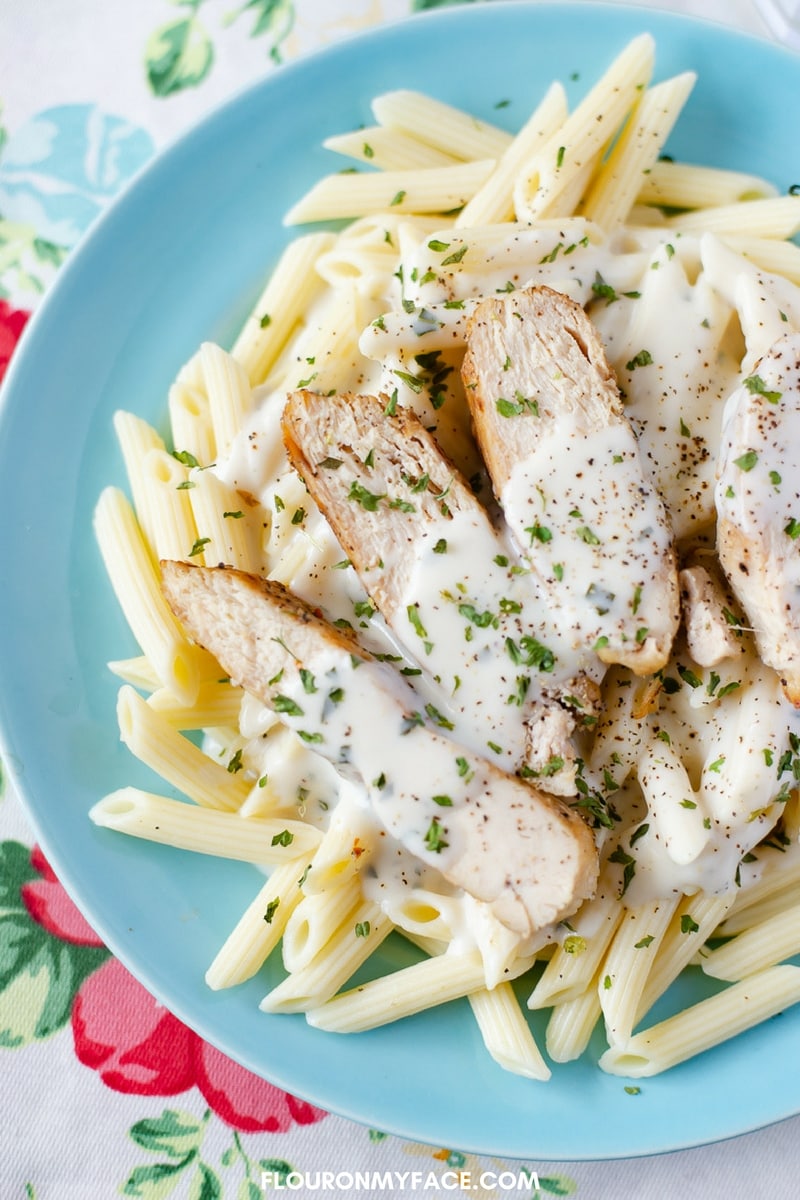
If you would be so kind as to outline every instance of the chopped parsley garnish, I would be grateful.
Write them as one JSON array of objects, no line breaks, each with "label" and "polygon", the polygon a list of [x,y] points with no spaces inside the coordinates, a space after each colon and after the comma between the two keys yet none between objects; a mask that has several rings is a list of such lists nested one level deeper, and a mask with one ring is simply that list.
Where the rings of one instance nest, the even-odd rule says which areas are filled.
[{"label": "chopped parsley garnish", "polygon": [[381,499],[385,499],[385,494],[376,494],[371,492],[354,480],[351,483],[347,499],[359,503],[366,511],[376,512]]},{"label": "chopped parsley garnish", "polygon": [[317,689],[313,673],[309,670],[305,668],[300,668],[299,672],[304,691],[308,694],[312,694],[317,691]]},{"label": "chopped parsley garnish", "polygon": [[536,668],[544,672],[549,672],[553,670],[556,659],[554,653],[532,636],[526,635],[520,638],[519,644],[510,637],[506,639],[506,650],[515,665],[525,665]]},{"label": "chopped parsley garnish", "polygon": [[759,375],[755,374],[743,380],[744,387],[752,394],[760,395],[771,403],[778,403],[782,396],[781,392],[767,389],[763,380]]},{"label": "chopped parsley garnish", "polygon": [[430,719],[438,726],[449,730],[453,730],[454,726],[453,722],[443,715],[439,711],[432,703],[425,704],[425,711]]},{"label": "chopped parsley garnish", "polygon": [[229,773],[234,774],[241,770],[243,768],[242,755],[242,750],[238,748],[226,766]]},{"label": "chopped parsley garnish", "polygon": [[288,829],[284,829],[279,833],[275,834],[271,840],[271,845],[274,846],[278,845],[282,847],[287,847],[293,843],[294,836]]},{"label": "chopped parsley garnish", "polygon": [[276,712],[292,716],[299,716],[303,715],[303,710],[292,698],[282,694],[277,694],[273,700],[273,706]]},{"label": "chopped parsley garnish", "polygon": [[497,617],[489,611],[479,612],[471,603],[463,603],[458,606],[458,613],[479,628],[486,628],[490,627],[497,628],[499,622]]},{"label": "chopped parsley garnish", "polygon": [[749,472],[756,464],[758,460],[758,455],[756,451],[751,449],[746,452],[734,460],[734,464],[740,468],[743,472]]},{"label": "chopped parsley garnish", "polygon": [[456,763],[459,776],[468,782],[473,778],[474,773],[470,767],[467,759],[462,756],[456,757]]},{"label": "chopped parsley garnish", "polygon": [[495,403],[497,411],[502,417],[507,418],[528,414],[539,417],[538,400],[526,398],[518,390],[513,401],[502,397],[498,398]]},{"label": "chopped parsley garnish", "polygon": [[427,849],[435,853],[441,853],[449,844],[444,836],[444,828],[436,816],[432,820],[424,837],[424,843]]},{"label": "chopped parsley garnish", "polygon": [[190,549],[188,557],[193,557],[202,553],[206,545],[210,543],[211,539],[208,537],[204,537],[200,538],[197,538],[193,544],[192,548]]},{"label": "chopped parsley garnish", "polygon": [[626,369],[632,371],[639,367],[650,365],[653,363],[652,355],[647,349],[642,349],[631,359],[626,364]]},{"label": "chopped parsley garnish", "polygon": [[464,243],[460,248],[442,260],[442,266],[460,263],[463,260],[469,249],[468,244]]},{"label": "chopped parsley garnish", "polygon": [[619,846],[609,856],[609,861],[622,865],[623,869],[622,887],[619,895],[624,895],[633,879],[636,871],[636,860]]},{"label": "chopped parsley garnish", "polygon": [[525,527],[525,532],[529,532],[531,539],[531,545],[536,541],[545,544],[550,542],[553,536],[551,530],[547,527],[539,523],[536,523],[529,527]]}]

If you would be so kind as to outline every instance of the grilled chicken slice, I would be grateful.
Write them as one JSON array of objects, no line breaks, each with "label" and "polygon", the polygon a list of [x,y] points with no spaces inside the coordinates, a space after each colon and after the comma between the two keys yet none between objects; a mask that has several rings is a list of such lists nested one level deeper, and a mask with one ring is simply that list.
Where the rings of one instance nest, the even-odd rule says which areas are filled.
[{"label": "grilled chicken slice", "polygon": [[597,333],[579,304],[543,285],[483,300],[470,318],[462,373],[477,437],[508,525],[575,644],[594,650],[603,662],[624,664],[639,675],[656,671],[666,664],[679,621],[679,592],[672,531],[662,501],[643,468],[635,435],[624,414],[618,389]]},{"label": "grilled chicken slice", "polygon": [[800,332],[790,332],[775,342],[726,402],[715,493],[718,557],[752,628],[762,660],[779,674],[787,699],[800,708],[800,483],[796,466],[800,435]]},{"label": "grilled chicken slice", "polygon": [[549,791],[575,793],[576,754],[571,738],[577,719],[594,715],[591,701],[581,710],[575,700],[582,692],[587,700],[591,682],[577,683],[581,662],[556,627],[544,599],[493,526],[473,492],[414,413],[402,407],[388,413],[386,399],[367,395],[321,395],[302,390],[289,395],[282,420],[288,456],[333,530],[370,597],[402,646],[438,685],[437,701],[477,750],[512,772],[523,767],[539,775]]},{"label": "grilled chicken slice", "polygon": [[687,647],[694,662],[703,667],[712,667],[727,659],[735,656],[739,651],[736,628],[732,621],[729,599],[718,578],[704,566],[694,563],[682,568],[679,574],[682,608]]},{"label": "grilled chicken slice", "polygon": [[343,776],[360,782],[381,825],[417,858],[438,869],[447,880],[490,906],[500,922],[523,938],[571,914],[595,888],[598,860],[592,835],[576,812],[448,739],[420,709],[417,695],[389,664],[374,660],[350,638],[277,583],[260,580],[232,569],[195,567],[181,562],[162,563],[166,599],[195,641],[209,650],[237,683],[268,706],[315,751],[327,758]]}]

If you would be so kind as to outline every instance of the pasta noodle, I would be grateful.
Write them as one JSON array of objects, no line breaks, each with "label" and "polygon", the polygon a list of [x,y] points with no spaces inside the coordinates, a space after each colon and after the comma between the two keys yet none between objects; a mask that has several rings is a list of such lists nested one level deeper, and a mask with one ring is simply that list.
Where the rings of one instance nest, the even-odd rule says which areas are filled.
[{"label": "pasta noodle", "polygon": [[609,1072],[635,1078],[649,1076],[668,1069],[745,1031],[777,1014],[800,999],[800,968],[786,965],[773,967],[692,1006],[681,1013],[637,1034],[624,1043],[610,1048],[600,1059],[600,1066]]},{"label": "pasta noodle", "polygon": [[[755,363],[785,329],[800,331],[800,200],[747,170],[725,170],[663,157],[696,78],[691,72],[655,80],[655,42],[644,34],[625,46],[570,112],[563,83],[554,80],[516,134],[420,92],[400,88],[373,99],[374,124],[327,138],[324,148],[353,161],[358,170],[325,176],[291,207],[286,225],[348,219],[345,229],[301,232],[286,244],[230,350],[205,341],[179,371],[166,392],[169,440],[132,412],[116,413],[114,423],[131,499],[112,486],[100,495],[94,523],[106,570],[139,652],[108,665],[121,680],[117,711],[122,742],[181,799],[126,786],[98,800],[90,819],[114,832],[251,863],[267,873],[207,968],[209,988],[235,987],[280,957],[282,975],[260,1002],[265,1013],[301,1012],[316,1029],[352,1034],[465,998],[489,1056],[506,1070],[543,1084],[556,1064],[579,1059],[602,1033],[601,1070],[634,1078],[667,1070],[800,1002],[800,936],[797,784],[800,779],[800,733],[776,671],[765,664],[714,553],[715,475],[725,399],[738,387],[770,397]],[[280,427],[286,394],[370,393],[389,414],[409,408],[490,511],[509,577],[528,575],[536,547],[554,536],[537,516],[529,548],[513,543],[503,495],[490,499],[460,369],[473,315],[483,300],[541,284],[584,307],[606,349],[642,454],[669,515],[682,568],[708,575],[699,625],[684,586],[684,622],[664,669],[640,678],[624,666],[580,668],[556,709],[575,759],[568,770],[555,752],[531,782],[579,811],[594,832],[600,866],[595,894],[565,920],[522,934],[476,891],[469,892],[386,831],[371,796],[386,783],[350,772],[345,744],[336,764],[314,752],[314,735],[275,712],[226,676],[215,659],[190,641],[161,594],[161,559],[232,567],[283,584],[405,678],[433,727],[459,745],[458,698],[473,682],[432,668],[431,648],[414,654],[381,612],[288,455]],[[646,1028],[641,1027],[687,966],[700,967],[715,994]],[[466,642],[499,619],[432,577],[440,605],[466,621]],[[392,933],[417,947],[423,957],[386,975],[374,954]],[[536,397],[508,395],[497,412],[539,418]],[[408,502],[350,489],[367,514]],[[548,1012],[543,1049],[533,1036],[528,1009]],[[521,675],[505,708],[522,707],[531,678]],[[499,653],[519,667],[521,646],[499,641]],[[597,613],[616,599],[607,581],[596,595]],[[433,486],[425,476],[408,480],[412,499]],[[551,480],[544,473],[534,487],[544,509]],[[306,670],[302,686],[317,692],[322,680]],[[325,469],[342,466],[333,438]],[[502,614],[514,604],[511,584],[498,603]],[[447,521],[449,485],[435,494]],[[525,737],[551,736],[544,718]],[[326,676],[327,704],[342,700]]]},{"label": "pasta noodle", "polygon": [[269,865],[286,859],[285,847],[292,846],[292,854],[301,853],[319,840],[316,831],[305,823],[274,818],[270,820],[244,818],[235,813],[204,808],[198,812],[186,803],[128,787],[109,794],[94,807],[91,814],[95,824],[151,840],[198,852],[244,861]]}]

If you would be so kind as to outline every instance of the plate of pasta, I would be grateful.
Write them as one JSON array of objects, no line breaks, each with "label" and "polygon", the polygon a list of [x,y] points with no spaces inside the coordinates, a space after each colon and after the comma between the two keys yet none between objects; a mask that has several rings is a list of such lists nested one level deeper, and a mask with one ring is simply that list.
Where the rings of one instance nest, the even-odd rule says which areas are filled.
[{"label": "plate of pasta", "polygon": [[800,488],[791,450],[800,435],[800,170],[790,98],[800,88],[800,61],[780,48],[704,23],[635,8],[503,3],[422,14],[284,67],[207,118],[145,171],[75,253],[33,323],[9,375],[0,431],[8,572],[3,598],[3,751],[60,877],[109,946],[176,1015],[249,1069],[327,1109],[410,1138],[521,1159],[601,1159],[652,1153],[726,1138],[800,1112],[800,1090],[781,1065],[800,1047],[799,899],[800,651],[796,646]]}]

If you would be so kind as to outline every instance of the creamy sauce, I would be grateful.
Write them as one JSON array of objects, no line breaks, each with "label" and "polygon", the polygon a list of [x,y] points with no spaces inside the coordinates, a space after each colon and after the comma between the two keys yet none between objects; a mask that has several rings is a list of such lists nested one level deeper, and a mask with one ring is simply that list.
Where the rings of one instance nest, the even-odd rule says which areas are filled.
[{"label": "creamy sauce", "polygon": [[[419,707],[416,693],[387,665],[360,657],[332,641],[317,639],[305,654],[307,666],[302,666],[292,649],[283,655],[284,665],[270,682],[271,705],[300,741],[333,764],[343,778],[359,784],[382,829],[424,865],[435,868],[474,899],[488,903],[493,917],[519,938],[540,931],[574,908],[573,889],[593,886],[592,871],[580,865],[583,853],[573,835],[574,822],[567,823],[523,783],[490,767],[488,763],[440,732],[442,716]],[[559,869],[559,881],[549,882],[555,863]],[[496,846],[505,847],[502,856],[493,852]]]},{"label": "creamy sauce", "polygon": [[800,333],[785,334],[755,366],[754,371],[732,394],[727,406],[715,500],[721,520],[728,522],[755,550],[747,559],[735,554],[731,566],[733,582],[755,628],[764,655],[771,664],[796,674],[800,669],[800,641],[796,615],[800,601],[800,481],[797,470],[797,451],[800,446]]},{"label": "creamy sauce", "polygon": [[793,736],[800,732],[800,725],[782,695],[777,677],[756,658],[748,634],[741,630],[738,656],[710,671],[698,667],[680,645],[666,676],[657,711],[637,720],[632,713],[635,692],[624,672],[613,672],[606,684],[607,705],[591,758],[590,775],[618,810],[621,826],[609,843],[609,848],[620,845],[636,866],[627,894],[633,904],[682,891],[722,892],[735,885],[740,862],[773,827],[788,799],[788,788],[795,783]]},{"label": "creamy sauce", "polygon": [[[463,829],[452,822],[440,851],[424,847],[432,822],[443,815],[431,796],[460,786],[448,737],[491,757],[490,741],[516,762],[525,745],[528,703],[582,669],[599,681],[605,669],[576,650],[572,629],[619,640],[658,625],[659,613],[648,605],[653,529],[660,549],[666,533],[655,521],[651,496],[660,495],[681,546],[713,525],[715,480],[725,401],[778,334],[800,326],[800,289],[752,266],[712,235],[688,236],[642,228],[607,237],[582,220],[500,231],[494,243],[464,230],[404,235],[401,268],[404,301],[365,326],[359,340],[362,362],[332,380],[331,387],[392,395],[420,415],[467,477],[481,475],[457,372],[467,318],[481,296],[542,281],[585,305],[602,337],[618,379],[637,446],[617,426],[585,443],[555,436],[515,472],[501,501],[516,532],[547,523],[553,539],[536,541],[537,559],[556,605],[544,619],[539,595],[533,625],[556,659],[551,673],[527,668],[490,649],[509,637],[521,645],[520,602],[529,622],[534,582],[510,568],[523,565],[485,483],[480,494],[494,523],[493,531],[453,528],[445,556],[423,543],[404,603],[418,605],[425,636],[415,654],[375,614],[354,624],[365,645],[425,674],[405,677],[423,712],[429,702],[454,728],[442,728],[408,776],[412,739],[364,696],[343,713],[315,709],[312,731],[322,733],[341,772],[340,748],[359,755],[359,777],[368,781],[400,771],[403,786],[374,797],[389,830],[363,884],[413,933],[445,929],[461,943],[493,947],[495,968],[505,954],[504,928],[492,916],[483,935],[472,899],[442,879],[441,868],[463,849]],[[660,695],[656,713],[633,716],[634,679],[615,668],[606,685],[609,705],[585,774],[591,791],[621,816],[598,834],[608,855],[618,848],[636,864],[626,895],[634,901],[702,887],[714,892],[732,886],[743,857],[770,831],[785,802],[786,767],[798,721],[782,697],[775,677],[744,647],[739,656],[709,671],[679,652],[677,660],[696,686],[669,668],[678,688]],[[267,563],[292,589],[334,618],[349,619],[367,595],[313,502],[288,466],[278,429],[285,388],[265,394],[218,473],[257,501],[249,518],[261,523]],[[754,528],[800,520],[800,502],[785,447],[800,445],[797,409],[788,434],[776,442],[764,422],[743,436],[758,456],[758,472],[726,467],[716,495],[721,508]],[[623,514],[615,496],[631,493],[636,448],[654,490]],[[786,536],[787,598],[796,606],[800,542]],[[762,372],[770,390],[798,386],[783,362],[779,376]],[[303,346],[297,347],[286,386],[302,383]],[[458,611],[465,604],[498,620],[483,627]],[[358,675],[340,664],[331,668],[352,693]],[[599,572],[596,546],[583,527],[603,539],[608,564]],[[523,705],[518,703],[521,675],[531,675]],[[499,539],[509,564],[498,565],[493,540]],[[497,830],[496,847],[515,837],[512,829]],[[418,355],[428,354],[439,371],[422,369]],[[618,535],[624,524],[635,535],[623,544]]]},{"label": "creamy sauce", "polygon": [[593,431],[589,439],[581,434],[571,413],[554,423],[547,423],[534,453],[515,465],[500,499],[506,518],[547,588],[552,607],[563,633],[577,645],[597,646],[609,651],[630,650],[654,638],[661,639],[670,631],[663,602],[661,576],[670,556],[672,532],[665,521],[660,499],[642,473],[634,433],[621,421]]}]

